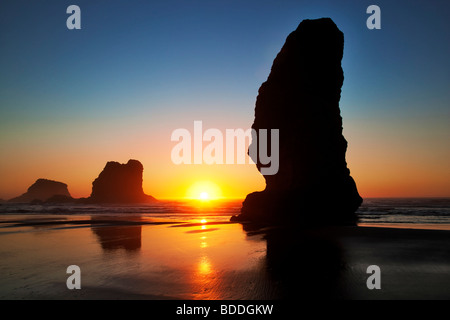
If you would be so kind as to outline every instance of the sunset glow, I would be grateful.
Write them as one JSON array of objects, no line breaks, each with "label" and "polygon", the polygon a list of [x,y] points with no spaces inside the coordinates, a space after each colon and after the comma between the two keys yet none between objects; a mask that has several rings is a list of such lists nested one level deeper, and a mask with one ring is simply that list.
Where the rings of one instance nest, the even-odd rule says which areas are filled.
[{"label": "sunset glow", "polygon": [[[449,0],[375,1],[343,0],[237,1],[186,0],[48,1],[0,0],[0,301],[142,300],[146,303],[128,310],[128,315],[155,318],[258,318],[303,317],[306,307],[348,300],[446,300],[450,298],[450,54]],[[20,309],[14,303],[2,314],[41,316],[37,308]],[[116,315],[117,305],[96,308],[102,318]],[[333,317],[336,308],[326,308]]]},{"label": "sunset glow", "polygon": [[[154,5],[151,1],[133,5],[102,6],[86,2],[82,9],[92,17],[87,30],[65,30],[64,16],[51,15],[53,4],[27,3],[29,17],[23,15],[22,2],[8,1],[0,11],[1,18],[20,17],[6,21],[3,32],[8,35],[2,42],[2,74],[0,80],[0,145],[3,151],[0,161],[0,200],[8,200],[23,194],[39,177],[66,183],[72,198],[90,197],[93,182],[108,161],[126,162],[133,158],[143,163],[143,192],[161,200],[178,199],[214,200],[220,198],[244,199],[248,193],[265,189],[265,180],[253,164],[173,164],[170,151],[178,143],[171,140],[172,131],[184,127],[194,135],[194,121],[202,121],[204,131],[213,127],[225,135],[226,129],[250,128],[254,119],[254,109],[259,87],[266,80],[273,62],[288,34],[304,19],[329,15],[345,34],[345,48],[342,64],[345,76],[339,107],[343,118],[344,136],[348,143],[346,161],[362,197],[450,197],[450,182],[448,138],[450,134],[448,99],[448,40],[448,28],[442,28],[446,10],[438,10],[427,1],[408,8],[409,13],[395,1],[383,7],[401,28],[395,31],[368,30],[363,20],[366,11],[348,2],[337,6],[331,3],[305,6],[300,0],[281,5],[269,2],[256,11],[260,4],[256,1],[241,3],[225,14],[208,1],[203,5]],[[408,32],[417,28],[416,21],[428,21],[413,38]],[[213,21],[212,27],[198,28],[198,21]],[[216,186],[194,187],[198,181],[209,181]],[[44,16],[48,24],[37,23],[34,18]],[[380,57],[379,49],[385,46],[391,48]],[[148,19],[147,12],[153,12],[159,19]],[[61,31],[71,35],[62,42]],[[203,141],[204,149],[213,141]],[[184,16],[190,23],[174,17]],[[106,22],[117,21],[104,28]],[[228,29],[232,20],[234,30]]]},{"label": "sunset glow", "polygon": [[222,198],[222,192],[219,186],[213,182],[207,181],[201,181],[195,183],[188,188],[187,193],[187,198],[192,199],[204,201],[212,200],[216,200]]}]

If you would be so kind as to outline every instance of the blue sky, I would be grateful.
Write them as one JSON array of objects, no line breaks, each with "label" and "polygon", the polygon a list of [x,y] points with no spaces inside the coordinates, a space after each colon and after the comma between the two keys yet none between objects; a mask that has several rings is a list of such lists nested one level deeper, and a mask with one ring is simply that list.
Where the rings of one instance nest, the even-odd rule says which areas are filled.
[{"label": "blue sky", "polygon": [[[273,59],[287,36],[303,19],[330,16],[344,33],[346,41],[343,65],[346,77],[344,88],[343,103],[356,104],[347,111],[372,115],[388,109],[397,113],[414,107],[415,112],[420,112],[422,99],[432,102],[435,112],[443,112],[449,99],[449,72],[448,68],[449,28],[446,16],[450,5],[444,1],[378,1],[382,11],[382,30],[369,30],[364,26],[368,16],[364,11],[371,2],[359,1],[214,1],[78,1],[82,14],[82,31],[65,29],[66,7],[74,1],[3,1],[1,5],[1,90],[2,114],[30,113],[34,116],[52,114],[88,115],[95,111],[88,106],[93,102],[99,102],[97,112],[110,111],[122,107],[119,103],[141,98],[168,100],[196,100],[200,92],[203,100],[226,95],[225,99],[254,98],[257,89],[267,76]],[[385,102],[397,98],[395,110]]]}]

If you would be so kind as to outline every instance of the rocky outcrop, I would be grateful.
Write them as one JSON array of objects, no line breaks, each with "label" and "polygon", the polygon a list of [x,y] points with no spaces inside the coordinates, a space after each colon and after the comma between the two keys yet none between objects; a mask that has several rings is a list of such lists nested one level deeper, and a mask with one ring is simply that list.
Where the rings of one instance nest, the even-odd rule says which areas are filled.
[{"label": "rocky outcrop", "polygon": [[143,166],[138,160],[130,160],[125,164],[121,164],[117,162],[108,162],[103,170],[92,184],[92,192],[88,201],[92,203],[144,203],[156,201],[154,197],[144,194],[142,186],[143,178]]},{"label": "rocky outcrop", "polygon": [[63,195],[54,195],[46,200],[44,203],[45,204],[60,204],[75,203],[79,202],[79,199],[75,199],[69,196]]},{"label": "rocky outcrop", "polygon": [[[260,87],[255,109],[255,118],[252,127],[258,134],[258,129],[279,129],[279,171],[273,175],[265,175],[266,187],[264,191],[251,193],[245,199],[240,215],[233,217],[233,221],[249,221],[276,224],[290,223],[296,221],[311,224],[354,224],[356,220],[355,212],[362,202],[353,179],[350,175],[345,158],[347,143],[342,133],[342,120],[339,107],[340,94],[344,78],[341,62],[344,42],[343,34],[329,17],[315,20],[303,20],[297,29],[288,36],[284,45],[274,61],[269,77]],[[263,166],[258,159],[253,159],[260,171]]]},{"label": "rocky outcrop", "polygon": [[35,183],[28,188],[27,192],[18,197],[9,200],[9,202],[17,203],[42,202],[46,201],[51,198],[56,196],[63,197],[67,199],[72,198],[68,190],[67,184],[51,180],[43,179],[38,179]]}]

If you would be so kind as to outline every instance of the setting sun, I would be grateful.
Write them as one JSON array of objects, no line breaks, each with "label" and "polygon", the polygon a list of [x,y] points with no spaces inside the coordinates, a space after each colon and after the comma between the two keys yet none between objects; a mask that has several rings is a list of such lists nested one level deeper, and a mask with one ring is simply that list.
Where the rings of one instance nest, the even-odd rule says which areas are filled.
[{"label": "setting sun", "polygon": [[218,185],[210,181],[200,181],[196,182],[189,187],[186,193],[187,198],[205,201],[210,200],[214,200],[218,199],[222,197],[222,191]]}]

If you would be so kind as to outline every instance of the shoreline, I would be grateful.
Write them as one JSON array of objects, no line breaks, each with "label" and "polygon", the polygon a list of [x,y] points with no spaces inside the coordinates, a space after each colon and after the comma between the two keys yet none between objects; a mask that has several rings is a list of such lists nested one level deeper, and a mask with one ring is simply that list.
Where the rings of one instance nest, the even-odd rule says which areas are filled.
[{"label": "shoreline", "polygon": [[[3,258],[0,266],[6,277],[0,278],[0,299],[120,299],[255,300],[301,299],[312,300],[409,299],[450,299],[450,229],[427,229],[425,225],[386,225],[364,224],[357,226],[300,228],[295,226],[254,230],[248,225],[223,221],[173,221],[166,223],[153,223],[145,219],[136,219],[136,215],[113,219],[94,216],[92,221],[85,216],[81,219],[73,215],[65,221],[63,216],[50,217],[22,215],[23,220],[15,219],[11,225],[0,223],[0,254]],[[82,290],[70,291],[65,286],[67,265],[80,265],[83,275]],[[372,265],[380,266],[381,274],[381,290],[369,290],[366,284],[368,277],[367,268]]]},{"label": "shoreline", "polygon": [[383,228],[404,229],[427,230],[439,230],[450,231],[450,224],[439,224],[437,223],[433,224],[415,223],[417,224],[411,223],[358,223],[357,227],[370,227]]}]

